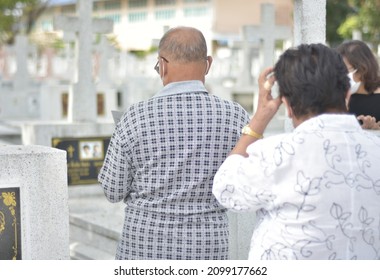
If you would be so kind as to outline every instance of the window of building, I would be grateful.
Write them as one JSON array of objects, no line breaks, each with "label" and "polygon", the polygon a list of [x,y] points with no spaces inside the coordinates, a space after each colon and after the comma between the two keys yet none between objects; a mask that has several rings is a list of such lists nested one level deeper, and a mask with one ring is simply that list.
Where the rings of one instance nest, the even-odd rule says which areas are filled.
[{"label": "window of building", "polygon": [[119,14],[109,14],[111,15],[107,15],[103,16],[103,18],[108,19],[113,21],[113,23],[120,23],[121,21],[121,15]]},{"label": "window of building", "polygon": [[128,18],[129,22],[138,22],[145,21],[147,18],[147,12],[133,12],[135,13],[130,13],[128,14]]},{"label": "window of building", "polygon": [[147,0],[129,0],[128,3],[128,7],[131,8],[147,7]]},{"label": "window of building", "polygon": [[184,3],[208,3],[211,1],[209,0],[184,0]]},{"label": "window of building", "polygon": [[53,29],[53,24],[52,20],[43,20],[41,23],[41,29],[46,32],[54,30]]},{"label": "window of building", "polygon": [[175,10],[160,10],[155,12],[155,19],[158,20],[162,20],[173,19],[175,16]]},{"label": "window of building", "polygon": [[176,0],[155,0],[155,5],[157,6],[170,5],[174,5],[176,4]]},{"label": "window of building", "polygon": [[121,1],[119,0],[111,0],[113,1],[108,1],[104,2],[104,6],[105,10],[117,10],[121,9]]},{"label": "window of building", "polygon": [[184,16],[187,17],[196,17],[205,16],[209,15],[209,9],[206,7],[194,7],[190,8],[185,8],[184,11]]}]

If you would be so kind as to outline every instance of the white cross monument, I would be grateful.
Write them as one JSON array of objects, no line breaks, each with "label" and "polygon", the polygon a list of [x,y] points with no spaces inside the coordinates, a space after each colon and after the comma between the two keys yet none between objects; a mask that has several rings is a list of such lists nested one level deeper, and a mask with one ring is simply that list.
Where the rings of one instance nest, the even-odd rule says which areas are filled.
[{"label": "white cross monument", "polygon": [[[294,7],[294,45],[296,46],[302,43],[325,43],[326,25],[326,0],[295,0]],[[252,234],[254,217],[253,219],[251,213],[239,214],[239,216],[230,215],[230,240],[231,244],[230,249],[231,259],[246,259],[248,255],[250,241]],[[277,38],[274,36],[279,30],[272,25],[271,29],[268,28],[266,32],[262,32],[265,39],[272,38]],[[292,128],[291,123],[286,118],[285,123],[285,130],[289,132]],[[269,61],[267,65],[262,66],[268,66],[273,65],[274,61]],[[269,53],[269,58],[273,58],[273,54]]]},{"label": "white cross monument", "polygon": [[110,20],[104,19],[100,19],[92,20],[92,10],[93,0],[78,0],[77,5],[77,13],[78,17],[59,16],[55,18],[54,25],[56,29],[60,29],[66,32],[73,32],[77,33],[76,55],[76,65],[75,82],[69,92],[69,97],[68,120],[72,122],[96,122],[97,116],[97,104],[96,93],[92,75],[93,70],[92,65],[92,53],[93,33],[110,33],[113,29],[113,24]]},{"label": "white cross monument", "polygon": [[265,68],[273,65],[275,56],[274,57],[275,46],[276,40],[288,40],[292,37],[292,33],[290,28],[286,26],[276,25],[275,20],[276,19],[275,12],[275,8],[273,4],[269,3],[265,3],[261,5],[261,22],[259,26],[252,25],[244,27],[246,34],[248,40],[252,41],[256,41],[259,39],[261,42],[261,67]]}]

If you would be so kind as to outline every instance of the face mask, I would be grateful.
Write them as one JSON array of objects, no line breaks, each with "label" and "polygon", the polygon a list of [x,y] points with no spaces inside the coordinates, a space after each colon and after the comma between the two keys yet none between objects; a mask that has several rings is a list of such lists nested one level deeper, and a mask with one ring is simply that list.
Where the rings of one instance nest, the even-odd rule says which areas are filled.
[{"label": "face mask", "polygon": [[355,80],[353,78],[354,73],[358,70],[355,70],[351,72],[348,75],[348,76],[350,80],[350,92],[351,94],[356,93],[360,86],[361,82],[355,82]]}]

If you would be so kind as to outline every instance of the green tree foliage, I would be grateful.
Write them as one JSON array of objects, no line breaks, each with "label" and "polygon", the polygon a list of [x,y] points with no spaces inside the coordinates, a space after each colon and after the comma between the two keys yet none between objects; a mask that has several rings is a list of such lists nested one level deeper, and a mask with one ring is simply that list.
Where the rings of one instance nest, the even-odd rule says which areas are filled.
[{"label": "green tree foliage", "polygon": [[345,38],[352,38],[352,33],[355,29],[362,32],[363,40],[376,44],[380,44],[380,0],[348,0],[349,4],[352,8],[353,12],[349,14],[347,18],[340,26],[338,31],[339,35]]},{"label": "green tree foliage", "polygon": [[32,31],[34,24],[38,18],[46,8],[48,4],[49,0],[0,0],[0,44],[5,42],[10,44],[13,40],[15,35],[19,33],[23,33],[28,34]]},{"label": "green tree foliage", "polygon": [[326,39],[329,44],[333,46],[342,42],[346,38],[347,38],[346,34],[338,33],[338,30],[342,23],[346,20],[348,15],[354,12],[354,8],[350,5],[349,0],[326,0],[326,21],[327,25],[326,30]]}]

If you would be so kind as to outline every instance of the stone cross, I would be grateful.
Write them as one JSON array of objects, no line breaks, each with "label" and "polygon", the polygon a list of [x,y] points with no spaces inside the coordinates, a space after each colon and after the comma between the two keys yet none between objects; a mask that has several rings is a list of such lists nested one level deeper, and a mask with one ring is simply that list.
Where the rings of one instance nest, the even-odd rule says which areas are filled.
[{"label": "stone cross", "polygon": [[15,89],[24,89],[28,87],[31,79],[30,74],[28,68],[28,52],[32,49],[29,44],[27,36],[21,35],[17,35],[15,39],[15,44],[13,48],[16,56],[16,65],[17,69],[13,77],[13,84]]},{"label": "stone cross", "polygon": [[111,84],[111,81],[109,73],[109,59],[113,57],[113,53],[114,49],[110,44],[105,36],[101,36],[101,37],[100,41],[98,45],[95,49],[97,54],[96,72],[97,80],[99,83],[108,85]]},{"label": "stone cross", "polygon": [[55,54],[55,50],[49,47],[46,49],[45,49],[44,53],[46,65],[46,69],[44,78],[47,79],[53,79],[55,74],[54,69],[54,65],[53,65]]},{"label": "stone cross", "polygon": [[64,50],[63,51],[63,55],[65,63],[64,62],[65,68],[64,66],[65,72],[64,70],[62,78],[64,81],[68,81],[73,84],[76,80],[75,66],[75,62],[74,51],[72,45],[75,44],[76,39],[77,41],[76,35],[75,33],[65,32],[62,38],[65,44]]},{"label": "stone cross", "polygon": [[93,0],[77,0],[77,13],[78,17],[74,17],[60,16],[55,19],[54,25],[56,29],[61,29],[65,32],[74,32],[77,34],[76,53],[76,69],[75,82],[69,94],[69,100],[68,119],[72,122],[96,122],[97,116],[97,108],[96,93],[92,75],[92,49],[93,33],[110,33],[113,29],[113,24],[111,20],[101,19],[92,20],[92,10]]},{"label": "stone cross", "polygon": [[326,40],[326,0],[294,0],[294,42],[295,46],[303,43],[307,44],[314,43],[320,43],[324,44]]},{"label": "stone cross", "polygon": [[242,48],[243,54],[242,69],[239,76],[237,80],[237,86],[244,87],[253,85],[253,81],[251,71],[252,73],[252,61],[254,56],[259,48],[259,38],[252,38],[247,32],[249,26],[242,26],[242,42],[234,42],[233,47],[240,47],[241,50]]},{"label": "stone cross", "polygon": [[261,22],[260,26],[246,26],[246,30],[248,39],[252,41],[259,39],[262,43],[261,53],[262,57],[262,69],[273,65],[275,56],[274,57],[275,45],[276,40],[287,40],[291,39],[292,35],[291,29],[289,27],[276,25],[275,20],[275,11],[274,4],[266,3],[261,5]]}]

